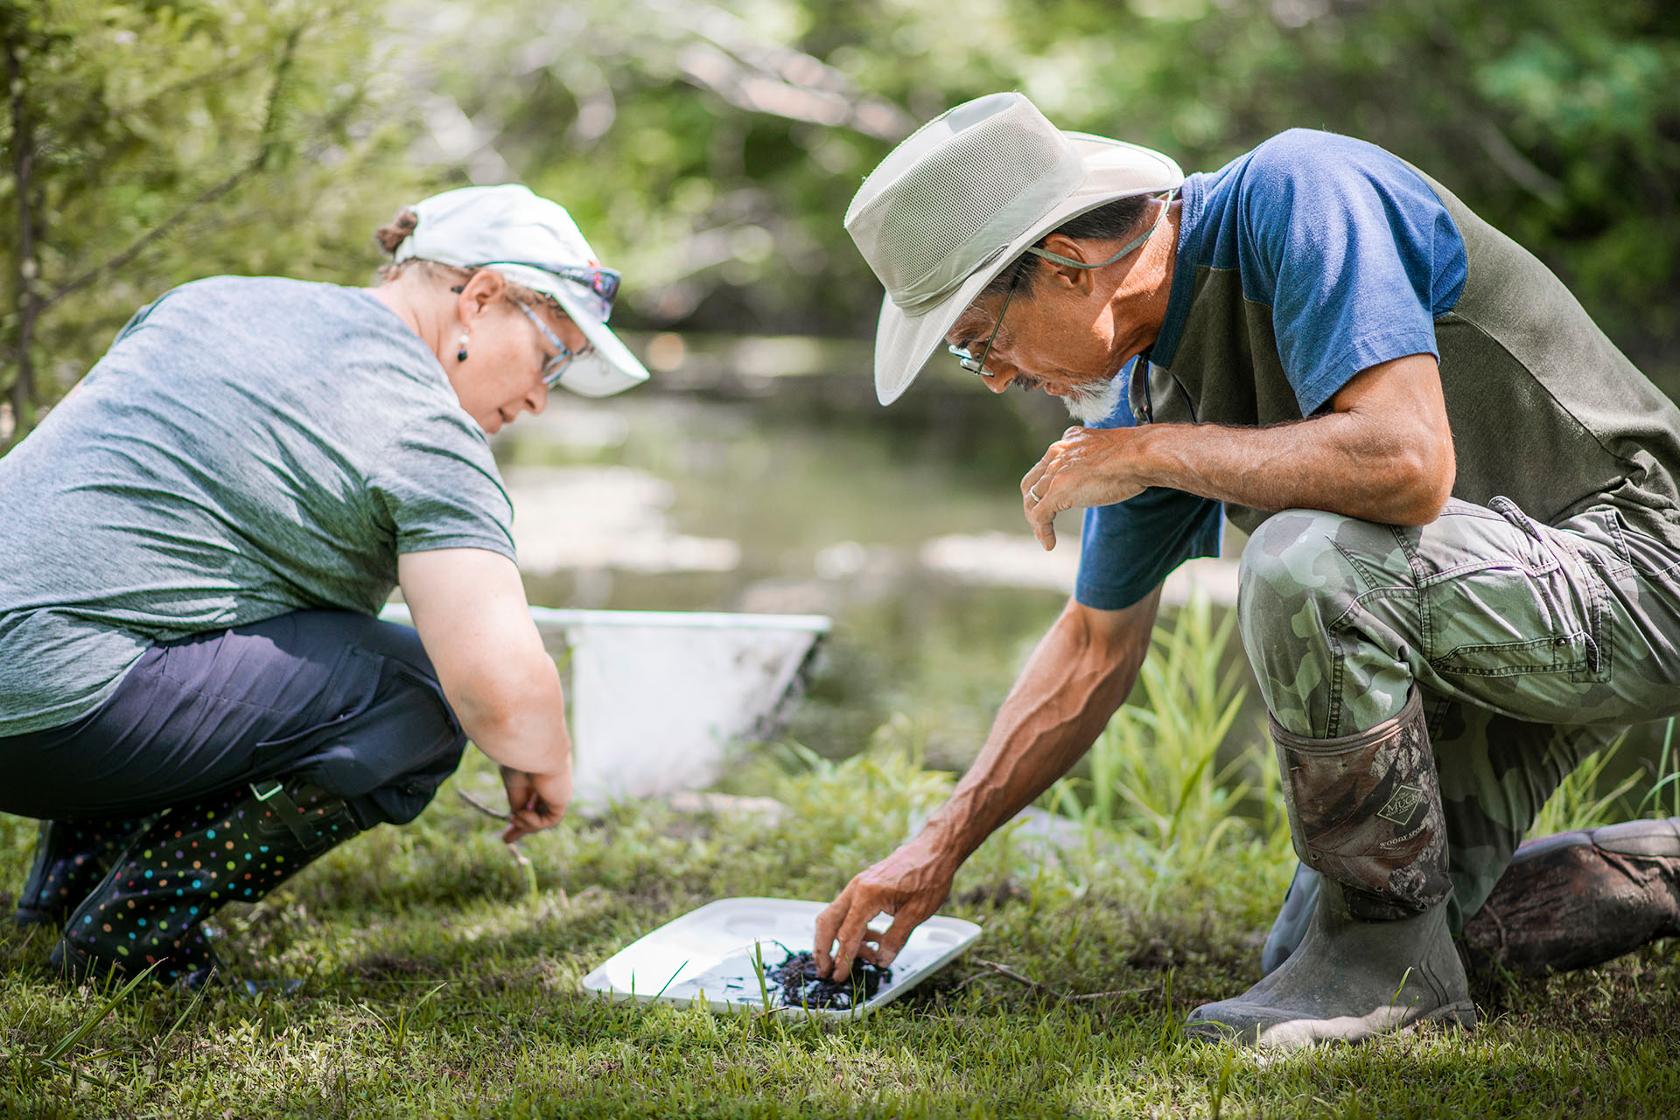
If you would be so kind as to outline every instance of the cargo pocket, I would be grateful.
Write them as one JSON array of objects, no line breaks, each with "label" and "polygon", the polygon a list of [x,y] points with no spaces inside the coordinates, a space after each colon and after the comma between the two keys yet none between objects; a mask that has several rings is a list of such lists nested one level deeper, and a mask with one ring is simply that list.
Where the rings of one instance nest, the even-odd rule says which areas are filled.
[{"label": "cargo pocket", "polygon": [[332,682],[331,692],[316,719],[302,729],[258,742],[254,757],[251,779],[277,777],[293,769],[319,751],[323,745],[333,740],[358,723],[374,706],[381,682],[376,668],[367,664],[354,647],[346,647],[329,678]]},{"label": "cargo pocket", "polygon": [[1412,556],[1420,593],[1424,653],[1433,669],[1445,676],[1500,677],[1539,673],[1568,674],[1574,680],[1596,680],[1609,670],[1600,655],[1606,591],[1598,574],[1559,538],[1563,535],[1538,525],[1506,497],[1493,497],[1487,511],[1456,511],[1422,530]]},{"label": "cargo pocket", "polygon": [[324,790],[348,799],[364,828],[380,822],[407,823],[429,803],[437,788],[457,766],[466,742],[460,726],[435,678],[400,659],[353,647],[345,669],[367,685],[367,698],[342,720],[323,725],[294,763],[298,772]]},{"label": "cargo pocket", "polygon": [[1628,524],[1620,512],[1610,507],[1600,507],[1583,514],[1581,518],[1591,517],[1602,535],[1611,538],[1614,551],[1611,562],[1618,559],[1623,562],[1621,570],[1610,572],[1611,577],[1633,574],[1644,584],[1652,586],[1671,599],[1680,599],[1680,551],[1664,541]]}]

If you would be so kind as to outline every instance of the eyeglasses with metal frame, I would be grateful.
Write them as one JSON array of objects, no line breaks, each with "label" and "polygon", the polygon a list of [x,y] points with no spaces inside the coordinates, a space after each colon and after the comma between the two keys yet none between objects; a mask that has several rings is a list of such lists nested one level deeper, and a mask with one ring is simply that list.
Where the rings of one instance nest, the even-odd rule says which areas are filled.
[{"label": "eyeglasses with metal frame", "polygon": [[[1100,262],[1090,263],[1076,260],[1035,245],[1027,248],[1025,252],[1066,266],[1084,270],[1095,270],[1116,263],[1145,244],[1162,227],[1177,189],[1170,189],[1166,193],[1156,219],[1149,229],[1136,237],[1111,256]],[[989,378],[996,376],[995,371],[988,370],[985,366],[1007,310],[1024,272],[1018,267],[1007,289],[1005,299],[981,354],[977,359],[966,347],[950,345],[947,350],[965,371]]]},{"label": "eyeglasses with metal frame", "polygon": [[559,385],[564,372],[577,355],[558,337],[532,308],[522,301],[514,301],[543,337],[556,352],[546,359],[542,368],[542,379],[545,386],[551,390]]}]

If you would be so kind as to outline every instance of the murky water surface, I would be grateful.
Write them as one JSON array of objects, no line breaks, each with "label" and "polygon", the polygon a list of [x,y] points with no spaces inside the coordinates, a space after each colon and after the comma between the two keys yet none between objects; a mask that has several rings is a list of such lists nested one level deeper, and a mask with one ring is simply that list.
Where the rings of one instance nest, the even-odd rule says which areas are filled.
[{"label": "murky water surface", "polygon": [[1061,545],[1049,555],[1037,548],[1021,517],[1017,480],[1068,422],[1052,402],[995,398],[971,383],[933,377],[890,411],[876,404],[857,348],[803,351],[808,367],[788,376],[753,375],[753,362],[766,363],[762,339],[737,362],[684,347],[684,361],[658,385],[599,402],[558,393],[545,416],[523,418],[495,444],[516,504],[516,535],[533,602],[588,607],[823,613],[836,621],[821,667],[792,730],[801,741],[827,755],[849,754],[896,711],[911,714],[934,759],[962,763],[972,757],[1006,686],[1067,595],[1078,562],[1077,518],[1064,517]]}]

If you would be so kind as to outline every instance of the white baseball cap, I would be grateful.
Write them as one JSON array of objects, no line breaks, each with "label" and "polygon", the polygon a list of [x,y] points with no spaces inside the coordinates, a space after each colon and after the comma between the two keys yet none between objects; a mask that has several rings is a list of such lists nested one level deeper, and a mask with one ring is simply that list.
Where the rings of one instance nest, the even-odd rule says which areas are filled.
[{"label": "white baseball cap", "polygon": [[961,104],[925,125],[899,144],[867,177],[848,208],[844,226],[886,290],[878,322],[873,369],[879,402],[889,405],[906,390],[964,310],[999,273],[1037,241],[1076,216],[1121,197],[1169,191],[1181,185],[1184,177],[1178,163],[1160,152],[1113,139],[1059,130],[1021,93],[995,93]]},{"label": "white baseball cap", "polygon": [[461,267],[493,269],[511,281],[555,299],[586,336],[592,348],[567,365],[558,384],[586,397],[604,397],[629,389],[649,379],[648,371],[606,325],[617,293],[619,273],[603,268],[566,209],[519,184],[459,188],[429,197],[411,206],[418,219],[415,228],[393,253],[395,262],[415,258]]}]

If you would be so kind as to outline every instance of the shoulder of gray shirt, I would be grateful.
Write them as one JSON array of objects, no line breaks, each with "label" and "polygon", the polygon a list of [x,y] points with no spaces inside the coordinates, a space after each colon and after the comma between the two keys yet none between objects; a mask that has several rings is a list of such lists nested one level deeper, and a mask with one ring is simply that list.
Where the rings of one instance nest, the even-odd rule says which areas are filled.
[{"label": "shoulder of gray shirt", "polygon": [[[425,492],[424,508],[477,505],[498,525],[510,551],[512,510],[483,430],[462,408],[435,355],[406,324],[365,289],[274,277],[216,276],[174,288],[136,314],[88,382],[94,385],[107,370],[119,376],[154,365],[160,352],[168,354],[172,382],[195,377],[205,384],[205,413],[221,411],[207,401],[224,398],[233,410],[255,401],[332,459],[356,461],[372,484],[402,495]],[[257,377],[229,375],[230,368],[262,374]],[[237,385],[237,396],[223,391]]]}]

